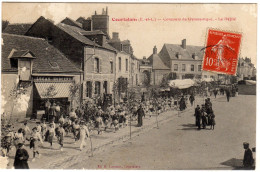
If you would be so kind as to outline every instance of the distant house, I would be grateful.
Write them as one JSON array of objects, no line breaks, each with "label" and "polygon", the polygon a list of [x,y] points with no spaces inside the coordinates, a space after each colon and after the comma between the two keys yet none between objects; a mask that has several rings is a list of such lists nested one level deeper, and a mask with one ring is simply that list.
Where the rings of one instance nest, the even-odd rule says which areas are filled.
[{"label": "distant house", "polygon": [[256,76],[256,69],[253,63],[252,63],[250,58],[246,57],[244,58],[239,58],[239,60],[237,70],[237,74],[240,80],[247,79],[251,79],[251,78]]},{"label": "distant house", "polygon": [[173,72],[171,73],[176,73],[177,77],[177,79],[188,79],[199,78],[197,79],[204,78],[216,78],[217,76],[218,75],[210,72],[202,71],[202,62],[204,53],[202,50],[203,47],[201,46],[186,45],[186,39],[183,39],[181,44],[164,44],[160,52],[158,54],[157,52],[157,48],[155,47],[154,46],[153,53],[148,59],[150,62],[153,68],[153,75],[152,73],[154,84],[156,85],[160,84],[161,81],[163,77],[164,76],[168,73]]},{"label": "distant house", "polygon": [[[50,44],[44,39],[4,33],[2,36],[2,67],[1,72],[2,81],[1,79],[2,103],[2,112],[10,116],[12,115],[13,119],[24,119],[25,117],[29,117],[38,110],[43,110],[46,99],[54,100],[59,103],[64,113],[67,113],[70,103],[70,85],[74,83],[79,83],[81,72],[77,67],[68,60],[66,56]],[[52,86],[55,90],[56,94],[50,95],[46,94],[47,89]],[[19,93],[17,92],[23,93],[16,96],[10,96],[10,93]],[[15,103],[14,109],[12,109],[13,103]]]},{"label": "distant house", "polygon": [[32,25],[32,24],[25,23],[27,24],[25,24],[19,23],[15,24],[8,24],[8,25],[3,31],[3,33],[6,33],[19,35],[23,35],[29,30]]}]

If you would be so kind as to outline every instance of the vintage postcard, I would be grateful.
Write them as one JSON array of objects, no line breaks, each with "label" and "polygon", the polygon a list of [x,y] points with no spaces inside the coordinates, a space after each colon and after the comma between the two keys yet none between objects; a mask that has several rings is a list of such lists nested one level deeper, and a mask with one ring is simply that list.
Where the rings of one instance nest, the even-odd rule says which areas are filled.
[{"label": "vintage postcard", "polygon": [[256,92],[257,38],[257,4],[253,3],[235,4],[179,3],[98,3],[80,2],[76,3],[32,2],[2,2],[1,67],[1,136],[0,169],[86,169],[109,170],[213,170],[256,169]]}]

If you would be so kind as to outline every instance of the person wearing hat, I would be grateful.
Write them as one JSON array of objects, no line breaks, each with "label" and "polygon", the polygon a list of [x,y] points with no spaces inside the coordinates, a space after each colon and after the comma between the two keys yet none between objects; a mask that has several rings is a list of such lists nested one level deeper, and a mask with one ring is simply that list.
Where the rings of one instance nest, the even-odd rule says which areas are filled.
[{"label": "person wearing hat", "polygon": [[254,164],[254,161],[252,152],[250,148],[249,147],[249,143],[245,142],[243,144],[244,149],[245,149],[243,162],[243,166],[247,169],[252,169]]},{"label": "person wearing hat", "polygon": [[53,144],[53,139],[55,136],[55,129],[53,123],[51,123],[49,128],[47,132],[48,134],[48,143],[49,141],[51,148]]},{"label": "person wearing hat", "polygon": [[31,134],[31,131],[27,124],[27,121],[26,123],[25,121],[23,130],[24,132],[24,138],[28,138],[26,137]]},{"label": "person wearing hat", "polygon": [[12,143],[14,136],[14,135],[10,128],[7,128],[7,132],[8,132],[4,137],[4,138],[1,143],[1,145],[5,150],[6,148],[6,154],[8,157],[9,152],[11,149]]},{"label": "person wearing hat", "polygon": [[30,148],[33,148],[33,157],[32,161],[36,161],[35,160],[36,155],[37,153],[40,158],[39,147],[39,141],[40,141],[42,145],[43,143],[42,138],[39,132],[38,132],[36,127],[35,126],[32,130],[33,132],[31,137]]},{"label": "person wearing hat", "polygon": [[98,128],[98,134],[101,134],[102,133],[101,128],[102,124],[103,126],[103,121],[101,117],[102,113],[103,115],[103,110],[102,112],[100,105],[98,108],[99,110],[96,115],[96,120],[95,118],[96,122],[96,128]]},{"label": "person wearing hat", "polygon": [[197,105],[197,107],[195,109],[195,114],[194,114],[196,121],[196,125],[198,128],[199,131],[201,128],[201,110],[199,105]]},{"label": "person wearing hat", "polygon": [[138,119],[138,125],[136,126],[141,127],[143,124],[143,119],[142,119],[144,115],[144,111],[142,105],[140,105],[138,111],[137,109]]},{"label": "person wearing hat", "polygon": [[42,130],[42,137],[45,141],[46,140],[46,136],[47,128],[46,122],[44,119],[41,126]]},{"label": "person wearing hat", "polygon": [[63,144],[65,133],[65,131],[63,127],[63,124],[60,123],[56,131],[58,140],[58,142],[60,145],[60,151],[63,151]]},{"label": "person wearing hat", "polygon": [[201,116],[203,129],[206,129],[207,123],[206,111],[205,113],[206,110],[205,109],[205,105],[203,104],[202,103]]},{"label": "person wearing hat", "polygon": [[87,127],[88,126],[86,126],[84,121],[81,121],[80,124],[80,138],[79,140],[80,144],[80,148],[79,146],[81,152],[84,146],[85,147],[86,145],[86,141],[85,143],[86,136],[89,137],[90,135],[89,131]]},{"label": "person wearing hat", "polygon": [[16,152],[14,160],[14,164],[13,164],[15,169],[29,169],[28,161],[29,157],[29,156],[28,152],[24,149],[23,143],[19,143],[18,146],[18,148]]},{"label": "person wearing hat", "polygon": [[23,133],[23,129],[21,127],[16,134],[15,132],[14,139],[14,144],[16,148],[18,148],[18,144],[20,143],[24,143],[25,139],[24,141]]}]

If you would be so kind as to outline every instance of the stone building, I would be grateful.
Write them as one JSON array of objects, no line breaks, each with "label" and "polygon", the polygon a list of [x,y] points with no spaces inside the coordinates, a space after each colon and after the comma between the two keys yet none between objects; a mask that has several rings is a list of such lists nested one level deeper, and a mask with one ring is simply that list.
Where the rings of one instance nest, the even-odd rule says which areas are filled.
[{"label": "stone building", "polygon": [[250,58],[246,57],[244,58],[239,58],[239,60],[237,70],[237,75],[239,79],[239,80],[250,79],[255,77],[256,75],[256,69],[252,63]]},{"label": "stone building", "polygon": [[[99,96],[103,96],[105,94],[112,94],[113,85],[115,78],[115,65],[116,49],[111,46],[107,43],[107,36],[104,32],[99,30],[87,31],[80,27],[80,25],[77,26],[73,23],[77,22],[67,22],[73,19],[64,19],[65,23],[60,23],[56,25],[52,22],[42,17],[40,17],[34,24],[26,34],[27,35],[44,38],[46,38],[49,42],[51,44],[65,54],[76,66],[84,71],[83,75],[80,82],[82,83],[83,90],[81,94],[83,99],[88,97],[90,98]],[[71,23],[73,25],[67,25]]]},{"label": "stone building", "polygon": [[[77,83],[80,81],[81,70],[71,63],[64,54],[51,45],[44,39],[26,36],[7,34],[2,34],[2,49],[1,90],[2,92],[1,97],[2,113],[6,114],[14,119],[23,119],[30,116],[40,110],[44,110],[44,104],[47,99],[55,100],[57,104],[59,102],[63,113],[66,113],[71,103],[70,92],[70,85]],[[48,88],[52,87],[56,94],[51,95],[47,93]]]},{"label": "stone building", "polygon": [[152,67],[152,75],[151,73],[153,84],[159,85],[162,80],[164,76],[170,73],[176,73],[178,79],[192,79],[196,78],[201,79],[209,78],[216,79],[218,75],[210,72],[202,71],[203,51],[200,50],[204,47],[200,46],[186,45],[186,39],[183,39],[181,44],[164,44],[160,52],[158,54],[156,46],[153,49],[153,53],[148,59]]}]

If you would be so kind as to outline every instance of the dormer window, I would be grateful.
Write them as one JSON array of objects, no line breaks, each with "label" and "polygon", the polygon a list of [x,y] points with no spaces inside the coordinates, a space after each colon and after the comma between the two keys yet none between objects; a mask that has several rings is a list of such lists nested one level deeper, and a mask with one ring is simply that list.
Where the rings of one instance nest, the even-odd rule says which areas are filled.
[{"label": "dormer window", "polygon": [[178,51],[176,54],[176,57],[179,59],[181,59],[181,55]]}]

